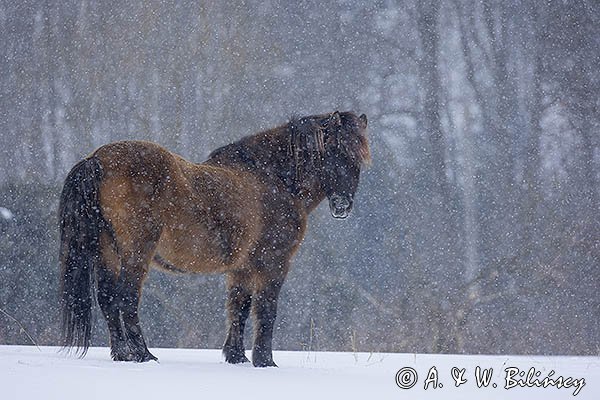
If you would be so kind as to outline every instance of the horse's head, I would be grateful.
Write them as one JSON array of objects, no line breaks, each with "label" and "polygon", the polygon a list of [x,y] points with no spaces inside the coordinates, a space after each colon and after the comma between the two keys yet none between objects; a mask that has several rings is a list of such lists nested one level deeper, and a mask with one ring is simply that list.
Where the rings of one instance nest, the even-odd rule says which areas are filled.
[{"label": "horse's head", "polygon": [[362,164],[370,160],[369,148],[366,135],[367,119],[365,114],[358,116],[351,112],[341,112],[337,111],[319,120],[323,132],[321,182],[322,187],[328,199],[331,213],[334,218],[342,219],[347,217],[352,209],[354,196],[358,185],[360,171]]}]

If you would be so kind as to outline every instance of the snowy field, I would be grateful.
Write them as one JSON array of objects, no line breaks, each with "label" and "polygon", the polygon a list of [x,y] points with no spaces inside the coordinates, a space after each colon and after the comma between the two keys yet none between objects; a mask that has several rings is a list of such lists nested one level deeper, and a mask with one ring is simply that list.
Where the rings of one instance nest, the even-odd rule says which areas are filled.
[{"label": "snowy field", "polygon": [[[143,364],[115,363],[109,360],[109,350],[105,348],[92,348],[84,360],[62,354],[54,347],[0,346],[0,399],[86,399],[211,399],[215,398],[230,399],[424,399],[570,399],[578,389],[576,399],[600,399],[600,357],[476,356],[450,355],[301,352],[276,351],[274,357],[280,368],[257,369],[248,365],[229,365],[224,363],[218,350],[151,349],[160,361]],[[543,388],[527,386],[543,383],[548,376],[556,381],[560,379],[567,387],[558,389],[554,386]],[[478,366],[481,378],[485,378],[484,370],[494,369],[490,381],[478,384],[475,376]],[[400,385],[413,387],[401,389],[396,382],[397,377]],[[428,379],[428,389],[423,388]]]}]

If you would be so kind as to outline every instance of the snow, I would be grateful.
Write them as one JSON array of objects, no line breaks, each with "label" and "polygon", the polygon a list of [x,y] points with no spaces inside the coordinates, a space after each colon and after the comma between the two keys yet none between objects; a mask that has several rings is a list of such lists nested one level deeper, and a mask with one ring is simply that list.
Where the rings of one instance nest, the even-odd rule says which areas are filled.
[{"label": "snow", "polygon": [[[577,399],[600,399],[600,357],[573,357],[509,356],[341,353],[276,351],[273,356],[280,368],[253,368],[250,364],[230,365],[223,361],[219,350],[163,349],[151,349],[160,361],[142,364],[111,362],[108,348],[91,348],[87,356],[81,359],[61,353],[57,347],[0,346],[0,391],[3,399],[109,399],[133,398],[146,399],[212,398],[267,399],[271,398],[292,399],[417,399],[481,399],[571,399],[575,390],[574,382],[585,384],[577,395]],[[525,373],[534,367],[540,381],[549,375],[554,379],[571,377],[570,388],[550,388],[527,387],[504,388],[507,368],[518,368]],[[418,375],[417,384],[409,389],[400,389],[395,382],[396,373],[402,368],[413,368]],[[474,376],[477,367],[494,369],[489,387],[478,388]],[[456,388],[451,374],[453,367],[465,370],[463,377],[468,381]],[[424,391],[425,379],[433,373],[433,366],[437,372],[439,385],[434,390],[432,382]],[[459,371],[454,369],[454,375],[458,380]]]},{"label": "snow", "polygon": [[8,209],[4,207],[0,207],[0,217],[1,217],[6,220],[10,220],[14,218],[14,214]]}]

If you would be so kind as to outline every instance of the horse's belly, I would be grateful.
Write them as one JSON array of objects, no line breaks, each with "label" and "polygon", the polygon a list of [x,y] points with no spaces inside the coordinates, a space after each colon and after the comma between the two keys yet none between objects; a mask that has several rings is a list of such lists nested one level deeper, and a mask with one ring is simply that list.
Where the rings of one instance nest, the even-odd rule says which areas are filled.
[{"label": "horse's belly", "polygon": [[250,237],[250,232],[238,231],[234,246],[217,231],[212,231],[198,224],[192,225],[188,224],[183,228],[165,228],[159,240],[156,252],[162,259],[176,270],[184,272],[201,273],[221,273],[240,268],[243,266],[249,255],[253,242]]}]

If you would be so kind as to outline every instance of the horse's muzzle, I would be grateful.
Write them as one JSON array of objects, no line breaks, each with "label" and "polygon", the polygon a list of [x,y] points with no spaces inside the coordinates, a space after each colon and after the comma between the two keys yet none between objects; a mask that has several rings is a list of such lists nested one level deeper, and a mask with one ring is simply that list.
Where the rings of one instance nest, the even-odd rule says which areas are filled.
[{"label": "horse's muzzle", "polygon": [[329,199],[329,205],[332,216],[337,219],[344,219],[349,215],[352,208],[352,203],[351,199],[338,195],[333,194]]}]

